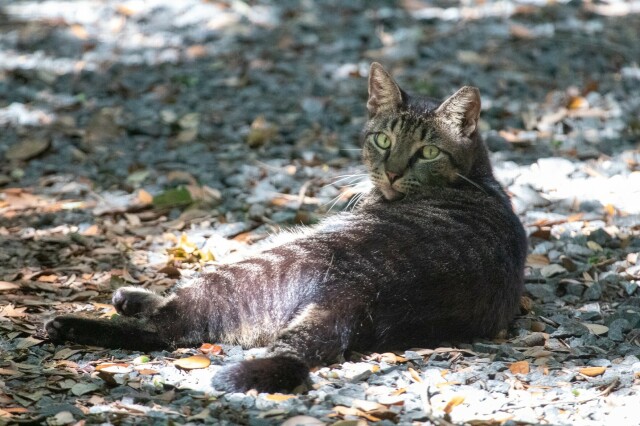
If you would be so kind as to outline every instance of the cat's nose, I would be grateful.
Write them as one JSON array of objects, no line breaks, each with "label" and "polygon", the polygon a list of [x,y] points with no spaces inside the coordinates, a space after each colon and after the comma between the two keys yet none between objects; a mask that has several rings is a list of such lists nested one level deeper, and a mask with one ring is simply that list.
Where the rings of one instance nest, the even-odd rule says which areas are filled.
[{"label": "cat's nose", "polygon": [[388,178],[390,183],[392,184],[403,175],[396,173],[388,171],[387,170],[386,174]]}]

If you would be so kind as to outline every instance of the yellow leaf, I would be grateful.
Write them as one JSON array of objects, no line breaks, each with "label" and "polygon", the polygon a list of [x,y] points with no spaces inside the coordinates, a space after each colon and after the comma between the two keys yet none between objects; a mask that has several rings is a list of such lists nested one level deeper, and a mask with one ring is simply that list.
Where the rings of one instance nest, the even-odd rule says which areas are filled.
[{"label": "yellow leaf", "polygon": [[138,200],[141,204],[145,205],[149,205],[152,204],[153,200],[153,196],[149,193],[143,189],[138,190]]},{"label": "yellow leaf", "polygon": [[193,369],[200,369],[205,368],[209,366],[211,362],[209,358],[205,356],[201,355],[194,355],[196,356],[191,356],[174,361],[174,365],[179,368],[190,370]]},{"label": "yellow leaf", "polygon": [[457,395],[459,396],[454,396],[447,404],[444,409],[445,414],[450,414],[455,406],[459,406],[463,401],[464,403],[465,397],[463,396]]},{"label": "yellow leaf", "polygon": [[579,373],[586,376],[593,377],[601,375],[605,372],[607,368],[605,367],[585,367],[578,370]]},{"label": "yellow leaf", "polygon": [[587,246],[592,250],[598,252],[603,251],[603,248],[599,244],[594,241],[587,241]]},{"label": "yellow leaf", "polygon": [[512,374],[528,374],[530,370],[530,366],[528,362],[529,361],[520,361],[512,363],[509,367],[509,371],[510,370]]},{"label": "yellow leaf", "polygon": [[420,383],[422,382],[422,379],[418,373],[412,368],[408,368],[408,370],[410,374],[412,379],[417,382]]},{"label": "yellow leaf", "polygon": [[37,278],[37,281],[42,282],[52,283],[57,281],[58,277],[55,275],[42,275]]},{"label": "yellow leaf", "polygon": [[585,109],[589,107],[589,103],[588,103],[587,99],[581,96],[575,96],[570,99],[570,100],[568,104],[568,108],[571,109]]},{"label": "yellow leaf", "polygon": [[269,394],[264,397],[268,400],[278,402],[285,401],[296,397],[295,395],[285,394],[275,393],[277,394]]},{"label": "yellow leaf", "polygon": [[83,26],[75,24],[77,25],[71,25],[70,29],[73,35],[77,37],[78,39],[85,40],[89,38],[89,35],[87,31]]}]

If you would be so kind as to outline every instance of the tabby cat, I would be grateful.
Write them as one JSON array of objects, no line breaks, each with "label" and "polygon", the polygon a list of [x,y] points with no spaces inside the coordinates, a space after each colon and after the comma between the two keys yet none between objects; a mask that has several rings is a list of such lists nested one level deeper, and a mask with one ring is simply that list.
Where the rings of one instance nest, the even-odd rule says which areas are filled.
[{"label": "tabby cat", "polygon": [[434,345],[445,339],[449,341],[492,335],[505,328],[516,313],[523,284],[523,268],[526,252],[526,238],[522,225],[512,211],[508,198],[493,176],[487,152],[477,130],[480,108],[479,90],[465,86],[444,102],[407,95],[378,63],[371,64],[367,108],[370,115],[362,134],[363,161],[375,186],[355,211],[340,213],[274,247],[248,259],[219,267],[215,272],[204,273],[166,298],[132,286],[117,290],[112,301],[120,315],[111,321],[60,315],[45,325],[50,338],[55,342],[70,341],[97,346],[126,348],[143,351],[213,342],[269,347],[267,357],[243,361],[221,370],[214,379],[215,388],[228,391],[290,391],[306,381],[310,367],[330,363],[349,351],[376,351]]}]

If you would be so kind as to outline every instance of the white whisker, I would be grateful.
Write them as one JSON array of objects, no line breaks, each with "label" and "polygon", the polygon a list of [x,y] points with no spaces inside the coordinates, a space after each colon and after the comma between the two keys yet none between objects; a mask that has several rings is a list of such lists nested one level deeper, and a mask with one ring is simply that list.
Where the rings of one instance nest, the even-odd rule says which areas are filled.
[{"label": "white whisker", "polygon": [[461,174],[456,172],[456,175],[460,177],[466,181],[479,189],[483,192],[488,195],[484,188],[483,188],[479,185],[468,178]]}]

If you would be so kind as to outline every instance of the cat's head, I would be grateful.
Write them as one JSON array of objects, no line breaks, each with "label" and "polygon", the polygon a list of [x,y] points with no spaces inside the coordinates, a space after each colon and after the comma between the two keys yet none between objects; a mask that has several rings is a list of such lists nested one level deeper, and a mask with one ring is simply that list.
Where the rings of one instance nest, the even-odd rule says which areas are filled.
[{"label": "cat's head", "polygon": [[367,104],[369,118],[363,132],[363,159],[373,183],[382,193],[387,200],[395,200],[424,193],[434,186],[457,186],[492,174],[486,150],[478,134],[477,126],[481,107],[479,92],[475,87],[465,86],[441,103],[430,99],[412,97],[402,90],[380,64],[374,62],[371,66],[369,77],[369,98]]}]

